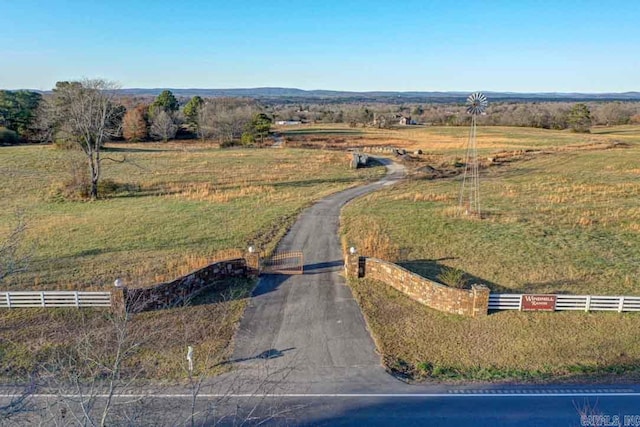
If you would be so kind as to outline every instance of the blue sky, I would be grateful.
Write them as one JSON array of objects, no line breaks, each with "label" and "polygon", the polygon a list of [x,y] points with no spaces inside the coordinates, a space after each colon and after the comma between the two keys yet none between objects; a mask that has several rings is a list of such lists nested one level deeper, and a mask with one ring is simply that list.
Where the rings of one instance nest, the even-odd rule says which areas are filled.
[{"label": "blue sky", "polygon": [[468,90],[536,92],[618,92],[640,90],[640,1],[451,1],[348,1],[245,1],[237,0],[185,1],[0,0],[0,88],[51,89],[56,81],[101,76],[126,87],[222,88],[275,86],[307,89],[364,90]]}]

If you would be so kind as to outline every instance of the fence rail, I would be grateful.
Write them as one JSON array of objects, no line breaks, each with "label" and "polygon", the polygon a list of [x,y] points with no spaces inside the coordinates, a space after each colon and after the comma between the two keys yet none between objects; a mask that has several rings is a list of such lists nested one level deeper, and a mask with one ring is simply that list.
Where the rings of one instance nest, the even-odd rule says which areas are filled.
[{"label": "fence rail", "polygon": [[47,307],[111,307],[111,292],[105,292],[60,291],[16,291],[14,292],[0,292],[0,308],[24,308]]},{"label": "fence rail", "polygon": [[[602,296],[580,295],[554,295],[556,298],[555,311],[606,311],[629,312],[636,312],[640,311],[640,297],[636,296]],[[523,294],[490,294],[489,301],[489,310],[520,310],[521,308]]]}]

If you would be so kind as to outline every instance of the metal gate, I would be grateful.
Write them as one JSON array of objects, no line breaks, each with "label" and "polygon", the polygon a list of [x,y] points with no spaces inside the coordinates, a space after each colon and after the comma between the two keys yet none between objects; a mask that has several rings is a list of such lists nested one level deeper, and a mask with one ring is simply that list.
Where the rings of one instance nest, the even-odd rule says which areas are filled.
[{"label": "metal gate", "polygon": [[304,257],[302,251],[297,251],[295,252],[287,252],[275,253],[271,257],[263,259],[262,266],[262,273],[269,274],[303,274]]}]

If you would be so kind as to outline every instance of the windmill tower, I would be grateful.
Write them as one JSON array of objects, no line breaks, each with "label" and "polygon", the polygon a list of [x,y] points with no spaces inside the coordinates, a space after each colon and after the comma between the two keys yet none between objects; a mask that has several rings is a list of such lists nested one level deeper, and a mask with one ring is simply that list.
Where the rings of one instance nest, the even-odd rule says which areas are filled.
[{"label": "windmill tower", "polygon": [[481,217],[480,205],[479,182],[479,169],[477,152],[476,133],[476,118],[485,111],[488,103],[484,94],[478,92],[470,95],[467,100],[467,113],[471,114],[472,120],[464,163],[465,167],[460,195],[460,200],[459,205],[460,211],[467,215]]}]

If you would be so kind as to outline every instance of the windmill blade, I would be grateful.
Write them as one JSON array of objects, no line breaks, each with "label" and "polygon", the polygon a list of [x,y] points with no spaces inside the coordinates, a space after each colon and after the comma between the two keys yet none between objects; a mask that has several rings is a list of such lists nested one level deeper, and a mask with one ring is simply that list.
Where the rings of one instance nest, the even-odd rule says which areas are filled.
[{"label": "windmill blade", "polygon": [[488,106],[488,102],[486,96],[480,92],[476,92],[471,94],[467,99],[467,113],[474,115],[479,115],[484,112],[487,106]]}]

